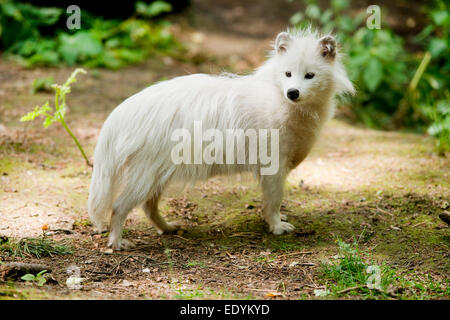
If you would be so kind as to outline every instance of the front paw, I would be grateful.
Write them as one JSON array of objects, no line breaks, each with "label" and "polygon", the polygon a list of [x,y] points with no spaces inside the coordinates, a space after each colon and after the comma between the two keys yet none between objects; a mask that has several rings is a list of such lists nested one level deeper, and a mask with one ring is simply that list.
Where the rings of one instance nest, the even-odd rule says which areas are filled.
[{"label": "front paw", "polygon": [[127,250],[134,248],[136,245],[131,241],[126,239],[122,239],[119,241],[111,241],[108,243],[108,247],[111,247],[114,251]]},{"label": "front paw", "polygon": [[286,232],[292,232],[295,228],[292,224],[285,222],[280,222],[271,227],[271,230],[274,235],[280,235]]}]

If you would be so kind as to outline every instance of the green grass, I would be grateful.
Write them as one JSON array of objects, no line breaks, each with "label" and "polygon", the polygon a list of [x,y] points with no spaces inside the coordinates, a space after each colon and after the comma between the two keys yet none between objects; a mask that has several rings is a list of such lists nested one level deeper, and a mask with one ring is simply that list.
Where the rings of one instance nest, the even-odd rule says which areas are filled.
[{"label": "green grass", "polygon": [[79,219],[81,220],[76,220],[73,224],[73,228],[82,227],[88,227],[92,226],[92,224],[90,220],[84,219]]},{"label": "green grass", "polygon": [[198,288],[194,289],[178,289],[176,294],[173,297],[174,299],[187,300],[201,299],[205,298],[205,293],[202,289]]},{"label": "green grass", "polygon": [[209,288],[204,288],[201,286],[196,287],[198,288],[177,289],[176,293],[173,297],[174,299],[185,300],[208,299],[224,299],[231,300],[235,299],[244,300],[253,300],[257,298],[250,294],[242,296],[235,294],[230,291],[223,289],[216,290]]},{"label": "green grass", "polygon": [[187,268],[194,267],[206,268],[207,267],[205,263],[201,261],[196,260],[192,260],[190,261],[185,265]]},{"label": "green grass", "polygon": [[434,279],[430,276],[426,274],[426,279],[417,276],[411,273],[407,274],[401,272],[393,268],[386,263],[376,264],[367,252],[361,252],[356,241],[352,243],[347,243],[338,239],[339,254],[333,257],[336,261],[321,264],[321,278],[326,286],[326,290],[319,290],[315,295],[332,297],[355,296],[364,299],[386,299],[390,298],[405,299],[429,299],[448,298],[450,291],[448,284],[448,280],[441,282]]},{"label": "green grass", "polygon": [[301,250],[305,248],[304,244],[297,240],[299,239],[294,236],[295,235],[286,234],[288,235],[282,235],[275,238],[273,239],[275,240],[270,241],[270,244],[272,251],[277,252],[289,252],[294,251]]},{"label": "green grass", "polygon": [[29,256],[33,256],[38,258],[57,255],[65,255],[73,253],[73,246],[69,242],[69,240],[55,241],[45,236],[34,238],[23,238],[19,240],[12,240],[10,239],[6,242],[0,245],[0,252],[6,253],[13,257],[18,256],[22,257]]}]

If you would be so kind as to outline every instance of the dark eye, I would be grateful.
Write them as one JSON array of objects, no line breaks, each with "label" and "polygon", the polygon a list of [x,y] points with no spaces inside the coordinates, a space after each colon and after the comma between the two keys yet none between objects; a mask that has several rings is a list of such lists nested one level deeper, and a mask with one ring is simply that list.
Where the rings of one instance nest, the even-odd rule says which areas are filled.
[{"label": "dark eye", "polygon": [[307,73],[306,73],[304,78],[307,79],[311,79],[316,75],[313,73],[309,72]]},{"label": "dark eye", "polygon": [[291,77],[291,73],[292,72],[288,71],[285,73],[286,77]]}]

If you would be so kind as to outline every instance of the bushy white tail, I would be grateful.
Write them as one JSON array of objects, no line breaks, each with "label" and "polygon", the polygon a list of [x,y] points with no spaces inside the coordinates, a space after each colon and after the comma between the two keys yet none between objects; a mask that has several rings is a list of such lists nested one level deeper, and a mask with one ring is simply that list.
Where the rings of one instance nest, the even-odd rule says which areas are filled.
[{"label": "bushy white tail", "polygon": [[88,206],[89,217],[96,228],[101,232],[106,223],[109,221],[113,198],[113,175],[109,172],[105,172],[104,168],[98,166],[94,166],[89,195]]}]

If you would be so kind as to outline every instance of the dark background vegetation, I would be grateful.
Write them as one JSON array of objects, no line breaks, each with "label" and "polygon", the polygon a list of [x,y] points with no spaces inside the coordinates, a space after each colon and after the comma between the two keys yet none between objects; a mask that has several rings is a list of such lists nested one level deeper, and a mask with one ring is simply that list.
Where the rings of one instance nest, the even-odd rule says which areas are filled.
[{"label": "dark background vegetation", "polygon": [[[304,27],[310,24],[319,28],[324,32],[335,32],[347,56],[346,60],[351,78],[356,84],[358,95],[350,101],[342,104],[344,113],[350,121],[362,123],[368,127],[386,129],[407,129],[432,135],[436,138],[437,152],[444,154],[449,148],[450,117],[449,94],[450,65],[449,58],[450,54],[448,33],[450,26],[448,4],[441,0],[408,3],[400,1],[383,9],[381,30],[369,30],[366,26],[367,12],[352,9],[362,5],[364,1],[335,0],[331,1],[299,0],[298,12],[284,10],[283,15],[289,14],[291,27]],[[119,68],[127,64],[141,61],[154,51],[158,51],[173,54],[181,49],[168,30],[167,14],[185,10],[189,4],[188,0],[167,2],[158,1],[136,2],[81,1],[77,2],[83,11],[83,28],[77,31],[70,31],[64,26],[67,15],[62,8],[71,1],[15,1],[1,0],[0,6],[1,44],[5,55],[28,67],[42,65],[55,66],[61,64],[82,64],[89,67]],[[223,29],[232,31],[233,26],[223,25]],[[395,19],[386,20],[392,13]]]}]

